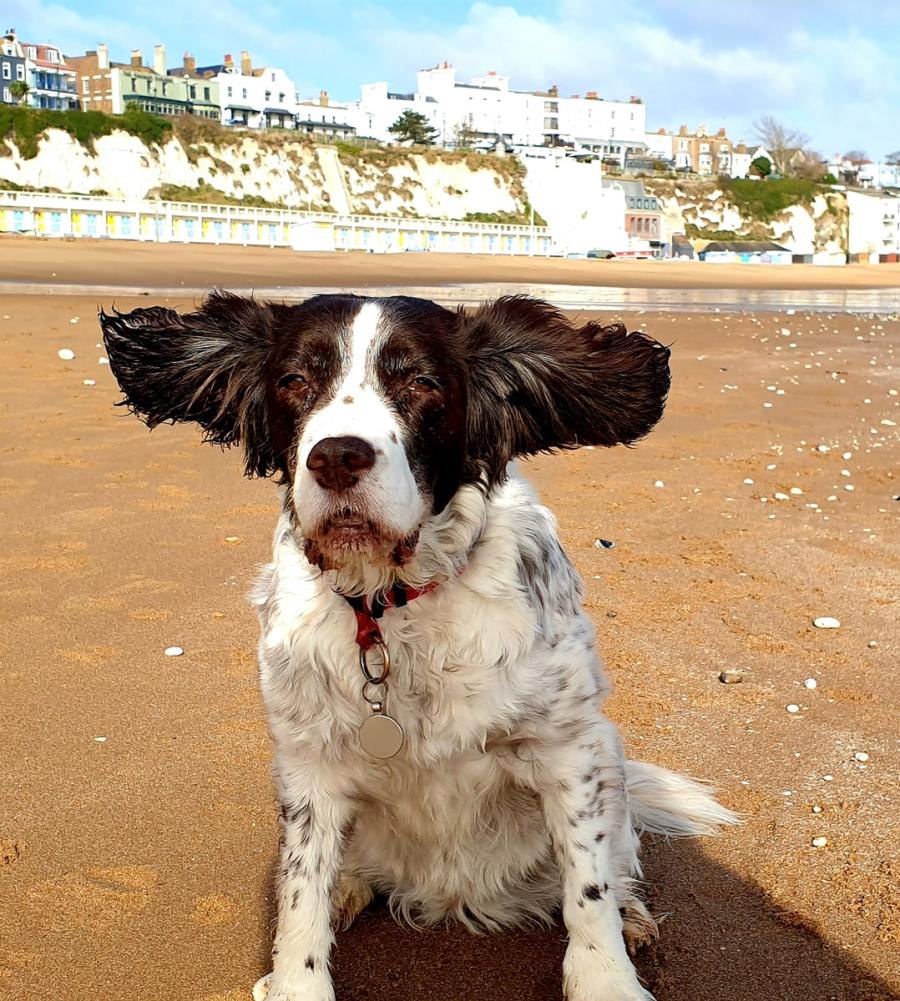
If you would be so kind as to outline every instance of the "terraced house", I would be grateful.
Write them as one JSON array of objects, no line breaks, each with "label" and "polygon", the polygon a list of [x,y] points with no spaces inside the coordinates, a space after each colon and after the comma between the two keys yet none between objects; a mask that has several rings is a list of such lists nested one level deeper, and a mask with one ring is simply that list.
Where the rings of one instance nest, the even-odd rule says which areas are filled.
[{"label": "terraced house", "polygon": [[32,107],[59,110],[69,110],[77,108],[78,104],[76,83],[78,74],[68,63],[57,46],[49,44],[22,42],[21,46],[25,59],[25,74],[28,90],[25,102]]},{"label": "terraced house", "polygon": [[155,45],[153,67],[144,65],[141,49],[132,50],[130,63],[110,62],[108,46],[103,44],[79,57],[70,57],[71,64],[77,70],[82,107],[86,110],[97,110],[120,115],[131,103],[151,113],[169,116],[191,115],[219,119],[218,87],[217,82],[198,73],[192,56],[186,53],[183,65],[171,71],[166,69],[166,51],[163,45]]},{"label": "terraced house", "polygon": [[26,80],[26,68],[23,50],[14,33],[10,31],[0,39],[0,103],[11,104],[21,103],[22,97],[20,91]]}]

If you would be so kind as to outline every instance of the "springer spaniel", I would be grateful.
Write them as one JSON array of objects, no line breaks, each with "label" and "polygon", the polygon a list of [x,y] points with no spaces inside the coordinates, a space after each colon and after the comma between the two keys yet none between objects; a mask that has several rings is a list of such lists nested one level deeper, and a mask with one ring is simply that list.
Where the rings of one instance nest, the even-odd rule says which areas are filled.
[{"label": "springer spaniel", "polygon": [[333,1001],[329,964],[334,924],[349,924],[377,893],[385,893],[395,914],[427,925],[454,918],[475,930],[549,919],[560,907],[569,937],[563,987],[569,1001],[653,1001],[637,978],[627,950],[656,933],[655,923],[637,894],[639,831],[678,835],[707,834],[735,819],[699,782],[626,758],[616,728],[599,710],[610,691],[596,648],[594,628],[581,607],[582,583],[557,539],[554,519],[511,465],[514,458],[551,450],[635,442],[660,420],[669,386],[668,348],[621,325],[574,324],[548,304],[523,297],[503,298],[473,311],[451,311],[424,299],[329,294],[290,307],[213,291],[196,312],[184,314],[158,307],[100,316],[110,363],[127,405],[152,428],[165,421],[196,421],[212,443],[244,446],[247,475],[280,474],[283,510],[275,530],[273,561],[264,568],[252,597],[263,627],[258,650],[261,687],[271,730],[282,833],[273,970],[253,992],[269,1001]]}]

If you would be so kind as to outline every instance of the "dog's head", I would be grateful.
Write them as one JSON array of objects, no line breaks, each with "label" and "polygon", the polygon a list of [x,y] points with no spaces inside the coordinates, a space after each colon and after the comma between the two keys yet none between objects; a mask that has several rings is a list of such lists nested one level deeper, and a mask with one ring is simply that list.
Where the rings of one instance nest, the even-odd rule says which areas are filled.
[{"label": "dog's head", "polygon": [[111,367],[129,407],[152,427],[165,421],[194,421],[203,428],[209,442],[244,445],[247,475],[281,474],[311,558],[323,565],[340,566],[350,553],[374,563],[403,563],[415,550],[419,528],[428,517],[441,511],[463,484],[481,482],[490,487],[502,481],[513,457],[589,444],[630,444],[647,433],[661,417],[669,385],[668,350],[642,333],[627,334],[622,324],[576,326],[548,304],[523,297],[504,298],[471,312],[453,312],[426,300],[404,297],[370,298],[339,294],[317,296],[293,307],[213,292],[193,314],[156,307],[100,316]]}]

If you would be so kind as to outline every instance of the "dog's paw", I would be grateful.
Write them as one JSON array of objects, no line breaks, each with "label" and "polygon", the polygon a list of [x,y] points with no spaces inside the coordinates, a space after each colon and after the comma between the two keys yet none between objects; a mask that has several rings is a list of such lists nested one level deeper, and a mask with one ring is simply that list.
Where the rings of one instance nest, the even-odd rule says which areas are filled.
[{"label": "dog's paw", "polygon": [[629,953],[633,955],[641,948],[651,943],[658,938],[658,928],[656,922],[647,909],[643,902],[636,897],[631,896],[623,904],[623,934]]},{"label": "dog's paw", "polygon": [[568,947],[564,961],[564,990],[566,1001],[654,1001],[653,996],[639,984],[636,972],[627,958],[624,963],[617,957],[604,956],[599,946],[572,942]]},{"label": "dog's paw", "polygon": [[355,919],[371,902],[374,896],[373,891],[370,885],[357,877],[345,874],[341,877],[332,894],[331,904],[332,908],[332,922],[334,926],[342,930],[347,930],[352,924]]},{"label": "dog's paw", "polygon": [[335,1001],[335,995],[330,980],[324,984],[294,986],[281,979],[276,980],[273,973],[269,973],[258,981],[254,986],[252,992],[253,1001]]}]

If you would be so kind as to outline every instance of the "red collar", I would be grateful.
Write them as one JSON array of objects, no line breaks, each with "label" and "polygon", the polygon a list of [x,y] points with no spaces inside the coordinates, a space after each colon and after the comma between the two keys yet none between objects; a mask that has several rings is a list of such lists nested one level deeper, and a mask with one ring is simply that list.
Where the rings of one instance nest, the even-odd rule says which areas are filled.
[{"label": "red collar", "polygon": [[364,596],[353,596],[341,595],[351,607],[356,615],[357,625],[356,643],[364,653],[383,640],[381,630],[378,621],[387,609],[403,607],[409,602],[430,592],[437,588],[439,582],[433,581],[421,588],[415,588],[402,583],[395,584],[388,590],[375,595],[370,601]]}]

